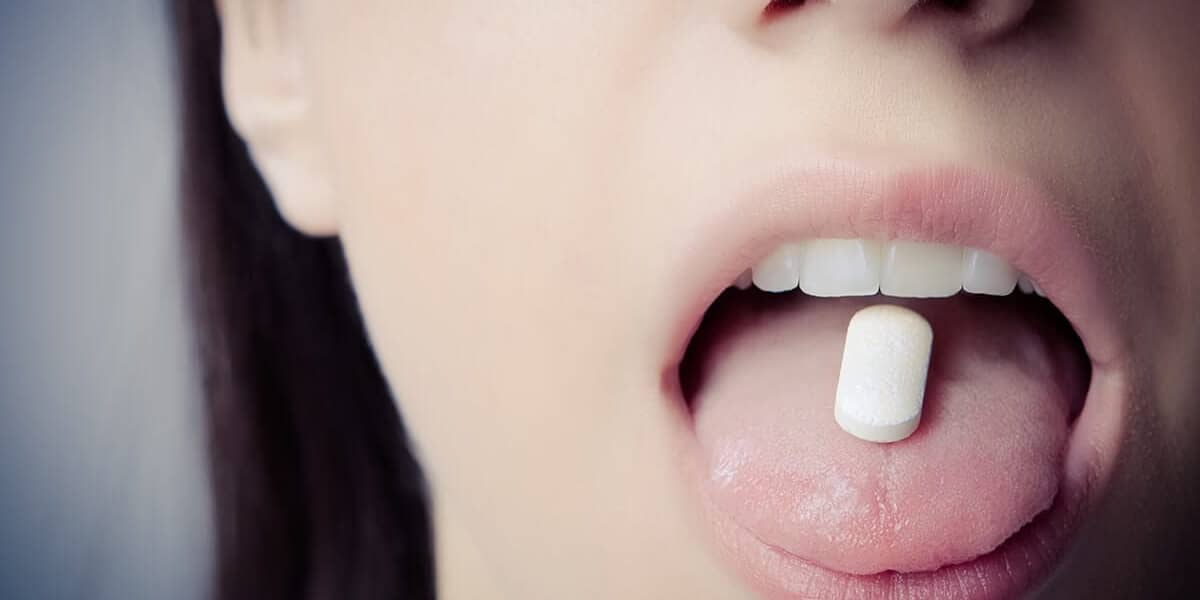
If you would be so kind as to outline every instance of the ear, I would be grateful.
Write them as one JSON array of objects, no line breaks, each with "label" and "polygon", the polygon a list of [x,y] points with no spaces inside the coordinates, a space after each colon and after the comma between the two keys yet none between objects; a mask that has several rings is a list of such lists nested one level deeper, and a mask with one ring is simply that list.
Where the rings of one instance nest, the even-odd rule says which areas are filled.
[{"label": "ear", "polygon": [[316,237],[337,234],[337,213],[330,174],[331,166],[325,156],[321,132],[314,114],[311,92],[305,74],[305,66],[297,34],[293,0],[216,0],[222,31],[222,81],[227,112],[234,128],[247,144],[252,158],[271,191],[278,209],[288,223],[301,232]]}]

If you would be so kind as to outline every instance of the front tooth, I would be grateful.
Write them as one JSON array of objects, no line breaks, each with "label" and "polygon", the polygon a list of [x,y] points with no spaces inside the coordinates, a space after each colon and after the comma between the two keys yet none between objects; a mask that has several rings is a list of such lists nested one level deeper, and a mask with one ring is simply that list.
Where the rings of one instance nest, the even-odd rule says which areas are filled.
[{"label": "front tooth", "polygon": [[1034,291],[1034,286],[1032,280],[1026,275],[1019,275],[1018,283],[1018,287],[1022,293],[1028,294],[1032,294]]},{"label": "front tooth", "polygon": [[805,257],[803,270],[799,285],[803,292],[809,295],[821,297],[856,296],[869,296],[879,292],[882,246],[881,242],[858,239],[818,239],[809,241],[804,244]]},{"label": "front tooth", "polygon": [[778,249],[753,268],[752,278],[754,285],[764,292],[785,292],[793,290],[798,286],[803,258],[803,247],[799,244],[785,244]]},{"label": "front tooth", "polygon": [[957,246],[906,241],[892,241],[885,246],[880,288],[881,293],[889,296],[923,298],[954,296],[962,289],[963,250]]},{"label": "front tooth", "polygon": [[751,287],[753,282],[752,277],[752,272],[750,269],[746,269],[735,281],[734,286],[739,290],[745,291]]},{"label": "front tooth", "polygon": [[1008,262],[987,251],[973,248],[968,248],[963,250],[962,273],[962,286],[965,291],[972,293],[1005,296],[1011,294],[1016,286],[1020,275]]}]

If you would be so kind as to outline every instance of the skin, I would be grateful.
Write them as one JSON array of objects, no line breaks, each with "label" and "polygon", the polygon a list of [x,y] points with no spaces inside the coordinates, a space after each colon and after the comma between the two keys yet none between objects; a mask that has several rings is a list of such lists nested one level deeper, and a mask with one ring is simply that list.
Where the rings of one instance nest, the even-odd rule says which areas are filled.
[{"label": "skin", "polygon": [[[1128,343],[1131,398],[1101,498],[1045,593],[1047,597],[1116,597],[1165,591],[1195,543],[1200,412],[1200,174],[1199,3],[1188,1],[1067,0],[1048,2],[1008,32],[894,1],[819,2],[763,20],[764,0],[561,0],[355,0],[351,2],[226,0],[219,3],[224,28],[226,105],[289,221],[308,234],[341,236],[374,345],[431,486],[442,598],[753,598],[696,524],[695,501],[679,480],[660,375],[670,315],[662,300],[708,190],[767,156],[796,151],[905,156],[928,161],[1000,166],[1041,179],[1057,192],[1102,266]],[[1011,2],[981,3],[1004,14]]]}]

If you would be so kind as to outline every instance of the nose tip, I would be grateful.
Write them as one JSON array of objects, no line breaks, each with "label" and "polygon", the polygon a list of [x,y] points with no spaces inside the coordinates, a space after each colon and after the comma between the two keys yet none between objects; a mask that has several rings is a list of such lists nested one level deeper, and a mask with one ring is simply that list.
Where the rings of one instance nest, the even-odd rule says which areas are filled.
[{"label": "nose tip", "polygon": [[865,25],[874,28],[890,28],[901,22],[917,5],[923,4],[925,0],[828,0],[829,4],[835,8],[840,16],[857,24]]},{"label": "nose tip", "polygon": [[[1021,22],[1030,11],[1037,0],[823,0],[834,13],[853,27],[880,30],[893,30],[902,27],[905,23],[923,20],[935,22],[939,28],[955,32],[968,41],[983,40],[1004,32]],[[767,9],[778,11],[823,3],[821,0],[772,0]]]}]

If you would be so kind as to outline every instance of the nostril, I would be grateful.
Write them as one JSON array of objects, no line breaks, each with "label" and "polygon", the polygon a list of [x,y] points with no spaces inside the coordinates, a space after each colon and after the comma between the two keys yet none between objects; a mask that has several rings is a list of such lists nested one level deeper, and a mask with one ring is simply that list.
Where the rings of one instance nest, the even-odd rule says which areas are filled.
[{"label": "nostril", "polygon": [[970,15],[979,12],[981,8],[982,0],[923,0],[914,7],[914,14],[927,13],[937,13],[960,16],[963,15]]},{"label": "nostril", "polygon": [[939,30],[958,33],[965,42],[980,42],[1000,36],[1013,30],[1024,21],[1038,0],[770,0],[762,10],[761,19],[765,22],[774,21],[800,9],[820,4],[835,9],[829,12],[848,17],[848,22],[894,31],[905,24],[936,23]]},{"label": "nostril", "polygon": [[810,0],[771,0],[764,9],[762,15],[764,19],[768,19],[779,16],[785,13],[802,7],[807,4]]},{"label": "nostril", "polygon": [[818,4],[833,9],[827,12],[846,18],[848,23],[867,24],[873,27],[890,28],[900,22],[906,14],[912,12],[921,5],[930,2],[939,2],[943,0],[770,0],[762,12],[762,19],[769,21],[806,7],[813,7]]},{"label": "nostril", "polygon": [[948,12],[957,13],[965,13],[971,11],[975,3],[971,0],[941,0],[936,2],[928,2],[927,5],[935,8],[939,8]]}]

